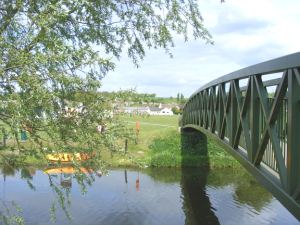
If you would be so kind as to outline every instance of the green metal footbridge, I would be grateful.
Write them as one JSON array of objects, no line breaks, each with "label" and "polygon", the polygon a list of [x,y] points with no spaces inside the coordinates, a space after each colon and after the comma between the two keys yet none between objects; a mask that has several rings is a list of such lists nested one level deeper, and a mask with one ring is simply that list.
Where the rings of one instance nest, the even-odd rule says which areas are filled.
[{"label": "green metal footbridge", "polygon": [[181,123],[182,130],[192,128],[211,136],[216,140],[232,155],[261,183],[293,214],[300,220],[300,52],[292,54],[242,69],[214,80],[197,90],[189,99],[184,108]]}]

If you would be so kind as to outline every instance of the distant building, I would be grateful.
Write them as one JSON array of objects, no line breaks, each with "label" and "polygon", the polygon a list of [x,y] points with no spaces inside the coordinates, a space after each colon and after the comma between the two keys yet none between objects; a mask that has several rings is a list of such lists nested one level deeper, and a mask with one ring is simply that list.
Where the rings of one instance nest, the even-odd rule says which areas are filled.
[{"label": "distant building", "polygon": [[174,115],[172,110],[171,109],[171,108],[166,107],[162,108],[158,107],[151,107],[147,106],[147,107],[136,106],[134,107],[124,107],[117,109],[117,112],[120,113],[130,114],[141,115]]},{"label": "distant building", "polygon": [[150,115],[159,115],[161,110],[159,107],[150,107]]},{"label": "distant building", "polygon": [[150,110],[149,107],[124,107],[123,110],[124,113],[131,114],[139,114],[137,115],[144,114],[150,114]]},{"label": "distant building", "polygon": [[165,108],[161,109],[159,116],[160,115],[174,115],[172,110],[169,108]]}]

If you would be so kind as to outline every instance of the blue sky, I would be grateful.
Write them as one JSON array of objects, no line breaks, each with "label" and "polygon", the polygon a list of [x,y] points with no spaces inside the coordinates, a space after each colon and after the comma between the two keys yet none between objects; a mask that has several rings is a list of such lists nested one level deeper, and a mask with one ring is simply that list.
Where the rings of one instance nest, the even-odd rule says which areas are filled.
[{"label": "blue sky", "polygon": [[126,56],[123,56],[117,64],[117,68],[106,76],[103,80],[103,85],[102,90],[110,91],[124,89],[136,88],[137,91],[143,93],[155,93],[159,96],[176,96],[178,92],[182,93],[186,96],[190,96],[194,91],[206,83],[216,78],[244,67],[289,54],[300,51],[300,31],[299,27],[300,23],[300,0],[226,0],[226,2],[221,4],[219,0],[199,0],[200,9],[204,20],[204,24],[213,36],[215,45],[207,45],[200,40],[185,42],[180,38],[175,38],[175,46],[171,51],[174,57],[170,58],[163,50],[151,50],[147,52],[144,60],[140,63],[140,67],[136,68]]}]

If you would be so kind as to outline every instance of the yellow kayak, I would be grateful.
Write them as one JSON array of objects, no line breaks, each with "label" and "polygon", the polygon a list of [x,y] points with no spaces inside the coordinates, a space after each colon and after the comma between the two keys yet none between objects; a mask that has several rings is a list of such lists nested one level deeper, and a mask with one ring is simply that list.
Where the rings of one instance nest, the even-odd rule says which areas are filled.
[{"label": "yellow kayak", "polygon": [[69,162],[75,160],[76,160],[80,161],[89,159],[92,156],[90,156],[86,153],[73,153],[75,154],[67,153],[57,153],[53,154],[47,154],[46,157],[48,160],[52,161]]}]

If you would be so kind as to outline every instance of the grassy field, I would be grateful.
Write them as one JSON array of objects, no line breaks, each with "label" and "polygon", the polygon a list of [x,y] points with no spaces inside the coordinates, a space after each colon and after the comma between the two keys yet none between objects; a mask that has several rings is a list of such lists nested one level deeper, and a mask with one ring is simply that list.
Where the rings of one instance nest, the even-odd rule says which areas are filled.
[{"label": "grassy field", "polygon": [[[185,134],[178,131],[178,116],[133,116],[125,115],[118,117],[128,128],[132,130],[133,138],[127,140],[128,146],[126,154],[125,151],[125,140],[119,140],[118,143],[120,147],[119,151],[113,152],[109,149],[101,149],[101,156],[103,161],[110,166],[117,167],[121,166],[132,167],[170,167],[193,166],[199,166],[208,165],[213,168],[232,167],[238,166],[238,163],[210,138],[200,134],[199,132],[189,134],[185,136]],[[48,163],[40,159],[31,156],[21,160],[27,164],[42,165]],[[136,127],[137,121],[139,124],[139,132],[136,136]],[[22,144],[30,145],[30,140]],[[3,148],[0,155],[7,151]]]},{"label": "grassy field", "polygon": [[[128,145],[128,151],[125,155],[125,150],[113,155],[107,150],[102,152],[103,160],[112,166],[135,166],[146,167],[150,166],[161,167],[201,166],[204,165],[208,165],[215,168],[230,167],[234,167],[238,166],[238,162],[229,155],[219,146],[212,140],[203,136],[198,133],[194,134],[190,137],[185,137],[178,131],[178,116],[163,116],[137,117],[123,116],[119,118],[135,132],[137,120],[140,125],[140,129],[137,141],[133,140],[129,140]],[[197,143],[193,146],[189,144],[195,140],[201,140]],[[182,144],[185,138],[187,143],[188,144]],[[208,152],[204,154],[203,152]]]},{"label": "grassy field", "polygon": [[132,128],[135,132],[136,128],[136,122],[138,121],[140,124],[140,129],[138,137],[138,144],[132,143],[131,141],[130,145],[130,149],[133,150],[137,150],[141,151],[148,150],[149,145],[150,145],[155,138],[165,137],[167,134],[173,131],[177,131],[178,129],[178,116],[161,116],[139,117],[134,117],[124,116],[119,119],[121,119],[126,123],[128,127]]},{"label": "grassy field", "polygon": [[153,116],[147,117],[137,116],[133,117],[129,116],[121,116],[119,119],[123,121],[126,126],[131,129],[135,137],[136,129],[136,122],[139,121],[140,125],[139,134],[136,139],[128,140],[128,151],[125,155],[125,139],[124,142],[124,147],[123,151],[116,153],[112,154],[108,149],[101,151],[102,159],[109,164],[113,166],[142,166],[140,167],[148,166],[149,156],[149,147],[153,141],[157,138],[162,138],[168,135],[168,133],[173,132],[178,130],[178,116]]}]

